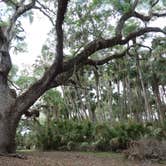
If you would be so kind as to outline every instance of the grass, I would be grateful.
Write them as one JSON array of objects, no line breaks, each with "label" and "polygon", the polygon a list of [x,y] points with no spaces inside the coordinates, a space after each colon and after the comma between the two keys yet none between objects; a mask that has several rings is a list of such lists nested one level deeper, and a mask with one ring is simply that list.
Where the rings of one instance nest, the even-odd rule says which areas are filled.
[{"label": "grass", "polygon": [[94,155],[96,157],[105,157],[118,158],[123,158],[124,157],[122,153],[106,152],[80,152],[81,154]]},{"label": "grass", "polygon": [[[122,153],[108,152],[78,152],[81,154],[90,155],[94,155],[96,157],[104,157],[119,158],[123,158],[123,154]],[[19,150],[16,152],[26,154],[31,154],[36,152],[40,152],[37,150]]]},{"label": "grass", "polygon": [[22,160],[15,158],[1,158],[0,162],[0,166],[23,166],[21,165],[28,166],[87,166],[91,165],[92,166],[101,166],[101,162],[103,166],[112,166],[110,165],[117,166],[139,166],[145,164],[143,165],[152,166],[162,166],[166,165],[166,161],[163,161],[159,163],[155,162],[147,161],[133,161],[125,159],[122,153],[106,152],[75,152],[77,151],[71,152],[62,152],[54,151],[46,152],[31,150],[19,150],[16,152],[24,154],[28,156],[28,160]]}]

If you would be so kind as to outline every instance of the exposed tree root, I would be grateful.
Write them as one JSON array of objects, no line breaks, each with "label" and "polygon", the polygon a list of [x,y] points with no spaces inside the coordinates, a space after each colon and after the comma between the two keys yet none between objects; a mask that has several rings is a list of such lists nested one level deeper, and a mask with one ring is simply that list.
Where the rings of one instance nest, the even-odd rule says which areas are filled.
[{"label": "exposed tree root", "polygon": [[28,157],[22,154],[14,153],[9,154],[11,153],[0,153],[0,156],[8,157],[12,157],[22,159],[26,159],[24,160],[28,159]]}]

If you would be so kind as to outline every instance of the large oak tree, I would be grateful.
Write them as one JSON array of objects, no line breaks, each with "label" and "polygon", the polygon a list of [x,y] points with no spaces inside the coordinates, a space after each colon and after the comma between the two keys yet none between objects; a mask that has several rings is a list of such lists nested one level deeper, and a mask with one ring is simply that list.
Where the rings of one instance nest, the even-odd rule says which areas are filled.
[{"label": "large oak tree", "polygon": [[[106,3],[107,7],[112,5],[112,10],[117,10],[119,20],[118,20],[115,28],[114,29],[114,36],[109,36],[107,33],[107,38],[101,37],[83,45],[86,45],[78,51],[74,57],[64,62],[64,39],[63,26],[65,15],[69,17],[72,13],[68,14],[67,9],[76,4],[76,0],[58,0],[51,3],[54,3],[56,10],[56,18],[52,18],[47,12],[52,10],[42,5],[42,1],[33,0],[29,1],[23,0],[1,0],[0,5],[4,4],[11,9],[10,18],[7,24],[0,24],[0,153],[12,153],[16,151],[15,137],[18,124],[23,114],[27,114],[28,110],[35,102],[42,95],[48,90],[54,87],[65,84],[69,81],[71,76],[72,76],[73,70],[76,71],[86,65],[102,65],[115,58],[119,58],[125,56],[126,52],[131,48],[126,46],[132,41],[150,32],[166,34],[164,30],[159,27],[153,27],[147,26],[147,22],[149,22],[154,18],[166,16],[165,8],[163,8],[162,12],[157,10],[157,5],[163,5],[165,1],[159,0],[155,0],[147,1],[149,13],[148,14],[138,13],[137,7],[144,3],[140,0],[122,1],[103,1],[95,0],[93,1],[87,0],[87,3],[93,3],[97,5],[100,3]],[[44,15],[48,17],[54,26],[56,38],[56,50],[54,54],[54,59],[51,66],[47,69],[41,78],[30,86],[25,92],[17,96],[10,88],[8,84],[8,76],[12,66],[10,54],[9,53],[12,40],[16,37],[16,24],[19,19],[20,22],[20,17],[33,9],[39,9]],[[93,59],[90,57],[97,51],[109,48],[112,48],[118,45],[124,45],[125,50],[116,54],[111,55],[99,60]],[[132,18],[138,19],[146,25],[125,35],[124,36],[123,30],[126,22]],[[96,13],[105,7],[104,6],[100,6]],[[143,6],[143,10],[147,10],[144,5]],[[110,12],[111,17],[112,12]]]}]

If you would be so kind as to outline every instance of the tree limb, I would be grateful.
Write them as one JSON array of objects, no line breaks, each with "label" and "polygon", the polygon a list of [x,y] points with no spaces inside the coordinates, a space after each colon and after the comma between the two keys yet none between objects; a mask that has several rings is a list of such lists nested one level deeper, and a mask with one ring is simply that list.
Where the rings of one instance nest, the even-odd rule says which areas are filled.
[{"label": "tree limb", "polygon": [[115,32],[116,30],[116,36],[118,36],[122,37],[122,30],[124,25],[127,20],[133,16],[133,12],[129,11],[129,12],[124,14],[120,19],[118,22],[117,26]]},{"label": "tree limb", "polygon": [[97,51],[107,48],[110,48],[114,46],[119,44],[120,45],[124,45],[128,43],[128,42],[134,38],[141,36],[149,32],[160,32],[166,34],[166,32],[161,29],[157,27],[144,27],[146,28],[142,28],[134,32],[132,32],[127,36],[123,39],[122,40],[120,36],[118,36],[108,39],[98,39],[93,41],[86,46],[82,52],[81,52],[75,57],[71,59],[67,62],[64,63],[63,70],[64,72],[69,70],[70,69],[75,65],[77,65],[84,64],[89,56],[90,56]]},{"label": "tree limb", "polygon": [[118,22],[117,26],[115,30],[116,32],[116,36],[121,36],[122,38],[122,31],[125,23],[128,19],[132,17],[139,18],[141,21],[146,22],[150,21],[152,18],[153,17],[162,17],[166,16],[166,12],[164,13],[152,13],[148,16],[144,16],[144,15],[139,13],[135,11],[129,11],[129,12],[124,14],[120,19]]},{"label": "tree limb", "polygon": [[137,6],[139,2],[139,0],[135,0],[133,3],[132,7],[132,11],[134,11]]},{"label": "tree limb", "polygon": [[121,53],[117,53],[113,55],[112,55],[100,60],[96,60],[88,59],[87,60],[85,64],[96,66],[99,65],[103,65],[114,59],[117,59],[122,57],[126,55],[126,52],[129,50],[127,49]]},{"label": "tree limb", "polygon": [[151,15],[147,16],[145,16],[137,12],[134,12],[133,15],[134,17],[138,18],[144,22],[147,22],[151,20],[153,16],[154,17],[162,17],[166,16],[166,13],[151,13]]},{"label": "tree limb", "polygon": [[37,0],[36,1],[39,6],[35,5],[37,6],[33,6],[35,7],[33,8],[38,10],[48,18],[51,22],[53,26],[55,26],[55,22],[53,18],[52,19],[52,15],[55,16],[56,16],[56,13],[52,10],[47,7],[43,4]]},{"label": "tree limb", "polygon": [[15,12],[11,18],[10,21],[10,25],[7,30],[8,40],[9,44],[10,43],[13,37],[13,29],[15,25],[15,23],[20,16],[28,11],[34,7],[35,5],[36,0],[32,0],[31,3],[30,3],[26,5],[22,4],[24,3],[22,2],[15,4],[16,6]]},{"label": "tree limb", "polygon": [[151,7],[153,8],[159,1],[160,0],[153,0],[155,1],[151,1]]},{"label": "tree limb", "polygon": [[56,53],[57,53],[55,61],[56,61],[57,65],[56,65],[58,70],[61,69],[62,69],[63,57],[63,32],[62,25],[64,20],[64,16],[66,12],[67,8],[68,0],[58,0],[58,10],[57,14],[56,27],[57,43],[56,48]]},{"label": "tree limb", "polygon": [[58,76],[60,77],[55,78],[50,85],[49,89],[50,88],[57,87],[55,86],[61,85],[67,82],[67,81],[71,76],[73,72],[73,68],[75,68],[76,71],[81,67],[84,65],[88,64],[88,63],[92,65],[101,65],[106,63],[111,60],[115,58],[119,58],[125,56],[125,53],[132,47],[130,47],[126,50],[123,52],[119,54],[116,54],[100,61],[97,61],[97,62],[87,58],[97,51],[107,48],[110,48],[116,45],[124,45],[134,38],[144,35],[145,33],[152,32],[160,32],[166,34],[166,32],[159,28],[151,27],[146,27],[134,32],[130,33],[126,38],[122,39],[119,37],[115,37],[108,39],[101,39],[95,40],[90,43],[85,47],[83,51],[78,54],[77,55],[77,56],[63,63],[63,73]]},{"label": "tree limb", "polygon": [[132,39],[140,36],[145,34],[149,32],[158,32],[162,33],[166,35],[166,31],[163,30],[157,27],[144,27],[146,28],[142,28],[134,32],[131,32],[126,38],[121,41],[121,44],[125,43],[123,44],[126,44],[129,40],[133,40]]},{"label": "tree limb", "polygon": [[55,26],[55,24],[52,18],[48,13],[43,10],[41,10],[43,9],[37,6],[33,6],[35,7],[33,8],[38,10],[43,14],[49,19],[53,26]]},{"label": "tree limb", "polygon": [[[63,34],[62,25],[64,20],[64,16],[67,9],[68,0],[59,0],[58,3],[58,7],[56,23],[57,42],[56,50],[57,54],[57,55],[53,63],[50,68],[46,71],[41,79],[36,82],[25,92],[20,96],[17,99],[17,107],[19,111],[17,114],[20,116],[39,98],[51,85],[50,85],[56,77],[61,71],[61,68],[63,60]],[[57,83],[56,85],[58,86],[59,84]]]},{"label": "tree limb", "polygon": [[[86,63],[85,64],[97,66],[98,65],[103,65],[114,59],[122,58],[122,57],[126,55],[126,53],[128,53],[131,47],[132,48],[136,45],[131,45],[133,46],[129,46],[127,49],[120,53],[116,53],[113,55],[112,55],[100,60],[87,59]],[[135,44],[138,46],[146,48],[150,50],[150,54],[152,52],[152,48],[149,47],[141,44]]]}]

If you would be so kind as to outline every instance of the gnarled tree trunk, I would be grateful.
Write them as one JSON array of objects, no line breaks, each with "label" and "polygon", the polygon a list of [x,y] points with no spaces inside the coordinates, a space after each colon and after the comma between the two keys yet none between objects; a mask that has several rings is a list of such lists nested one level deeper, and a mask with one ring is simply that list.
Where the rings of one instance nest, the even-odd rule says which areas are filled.
[{"label": "gnarled tree trunk", "polygon": [[10,89],[7,83],[7,77],[9,72],[11,68],[11,63],[10,56],[7,49],[7,45],[4,41],[5,44],[1,43],[3,42],[1,40],[0,47],[0,153],[10,153],[15,151],[15,139],[16,129],[18,124],[19,118],[19,116],[16,116],[15,103],[16,105],[16,98],[15,91]]},{"label": "gnarled tree trunk", "polygon": [[[17,97],[15,91],[9,88],[7,78],[8,78],[8,74],[12,66],[9,50],[10,44],[14,34],[13,32],[15,25],[15,23],[20,16],[26,12],[34,7],[36,0],[32,0],[29,4],[24,4],[24,1],[19,3],[12,3],[17,6],[13,15],[10,19],[9,25],[5,26],[0,26],[0,153],[11,153],[15,152],[16,148],[15,137],[18,124],[22,115],[26,113],[30,106],[32,106],[35,102],[44,92],[52,87],[57,87],[60,83],[66,81],[61,75],[57,81],[56,78],[58,74],[62,73],[63,51],[63,33],[62,26],[68,2],[67,0],[63,0],[58,2],[58,7],[56,24],[57,40],[57,44],[56,48],[57,54],[54,61],[49,69],[44,73],[42,78],[37,81],[30,87],[24,93]],[[69,78],[71,74],[68,74],[65,78]]]}]

